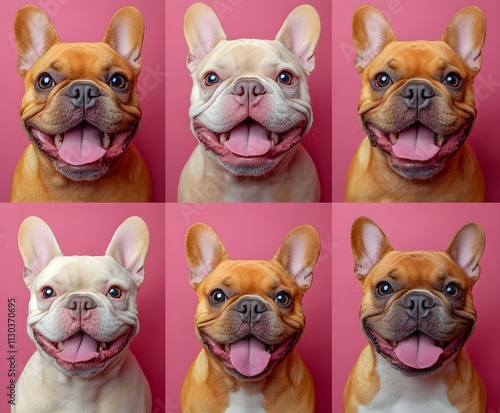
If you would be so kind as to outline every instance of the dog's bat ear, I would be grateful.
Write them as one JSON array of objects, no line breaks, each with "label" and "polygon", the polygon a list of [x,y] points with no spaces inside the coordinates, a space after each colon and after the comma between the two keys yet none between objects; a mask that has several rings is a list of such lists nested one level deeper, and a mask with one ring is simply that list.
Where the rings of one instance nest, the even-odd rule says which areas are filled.
[{"label": "dog's bat ear", "polygon": [[15,20],[14,27],[15,39],[19,55],[18,60],[18,71],[23,78],[33,65],[41,56],[45,54],[50,47],[59,42],[59,38],[48,17],[43,11],[33,5],[28,5],[21,8],[17,13]]},{"label": "dog's bat ear", "polygon": [[117,52],[122,56],[127,59],[137,74],[139,74],[141,67],[141,51],[143,42],[144,30],[144,23],[141,13],[134,7],[130,6],[126,6],[117,11],[110,22],[106,33],[103,42],[108,44]]},{"label": "dog's bat ear", "polygon": [[184,33],[189,51],[187,61],[187,67],[192,73],[203,58],[214,49],[217,44],[222,40],[226,40],[226,36],[218,18],[214,11],[207,5],[203,3],[195,3],[187,9],[184,19]]},{"label": "dog's bat ear", "polygon": [[314,52],[319,39],[321,28],[320,18],[316,10],[311,5],[301,5],[293,10],[288,16],[275,39],[279,41],[298,58],[309,74],[315,68],[315,59]]},{"label": "dog's bat ear", "polygon": [[149,246],[150,238],[148,229],[144,221],[138,217],[134,216],[127,219],[117,228],[107,249],[105,255],[110,256],[130,273],[135,283],[139,285],[143,282],[145,274],[145,261]]},{"label": "dog's bat ear", "polygon": [[186,237],[186,251],[187,259],[190,270],[190,284],[195,289],[215,268],[222,261],[228,259],[227,253],[222,243],[212,228],[205,224],[201,223],[194,223],[188,230]]},{"label": "dog's bat ear", "polygon": [[282,243],[273,260],[277,261],[295,280],[301,289],[305,291],[311,286],[313,277],[313,270],[319,257],[321,246],[320,238],[318,232],[311,226],[307,225],[303,225],[297,227],[290,231]]},{"label": "dog's bat ear", "polygon": [[351,245],[355,263],[355,274],[361,282],[364,278],[381,259],[384,255],[393,250],[392,246],[383,232],[374,221],[366,217],[359,217],[353,224],[351,231]]},{"label": "dog's bat ear", "polygon": [[481,52],[484,42],[486,34],[486,20],[482,10],[475,6],[468,6],[458,12],[453,18],[449,24],[442,38],[466,63],[470,70],[472,75],[477,74],[481,67]]},{"label": "dog's bat ear", "polygon": [[479,225],[475,223],[469,223],[460,229],[446,249],[445,252],[450,255],[453,260],[462,268],[474,284],[478,280],[480,273],[479,261],[484,250],[485,244],[485,236],[483,228]]},{"label": "dog's bat ear", "polygon": [[35,216],[32,216],[25,219],[20,226],[18,236],[18,242],[19,248],[24,264],[24,280],[29,289],[35,279],[39,274],[54,258],[63,256],[55,237],[49,226],[41,219]]},{"label": "dog's bat ear", "polygon": [[353,38],[356,50],[355,67],[360,74],[374,57],[378,55],[385,46],[389,43],[397,40],[391,28],[389,23],[385,17],[379,10],[372,6],[365,5],[358,8],[354,13],[352,26],[353,34]]}]

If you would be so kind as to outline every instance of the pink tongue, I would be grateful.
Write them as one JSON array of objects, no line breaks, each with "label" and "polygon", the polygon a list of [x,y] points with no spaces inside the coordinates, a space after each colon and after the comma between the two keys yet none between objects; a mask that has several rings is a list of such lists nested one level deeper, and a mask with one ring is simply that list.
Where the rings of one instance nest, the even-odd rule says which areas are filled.
[{"label": "pink tongue", "polygon": [[106,152],[106,150],[101,147],[101,141],[99,132],[96,128],[89,125],[82,126],[78,126],[66,132],[65,132],[62,144],[59,150],[59,154],[62,159],[69,164],[75,166],[79,166],[92,163],[103,157]]},{"label": "pink tongue", "polygon": [[265,154],[271,149],[271,143],[267,135],[267,130],[259,124],[255,122],[247,123],[249,122],[242,122],[231,130],[230,138],[224,144],[229,150],[235,154],[245,157],[260,156]]},{"label": "pink tongue", "polygon": [[426,161],[432,158],[439,151],[439,147],[434,144],[434,132],[425,126],[420,125],[416,127],[411,127],[399,133],[399,136],[396,143],[392,148],[394,153],[398,158],[421,161]]},{"label": "pink tongue", "polygon": [[399,360],[406,365],[418,369],[424,369],[430,367],[436,363],[443,351],[440,347],[435,346],[435,341],[430,337],[424,334],[416,334],[398,343],[398,345],[394,351]]},{"label": "pink tongue", "polygon": [[63,342],[64,348],[57,356],[64,361],[74,363],[88,361],[97,357],[98,342],[86,333],[79,332]]},{"label": "pink tongue", "polygon": [[251,338],[241,340],[231,344],[230,356],[231,362],[239,373],[247,377],[253,377],[263,372],[267,366],[271,357],[271,354],[267,352],[264,344],[254,337],[249,337]]}]

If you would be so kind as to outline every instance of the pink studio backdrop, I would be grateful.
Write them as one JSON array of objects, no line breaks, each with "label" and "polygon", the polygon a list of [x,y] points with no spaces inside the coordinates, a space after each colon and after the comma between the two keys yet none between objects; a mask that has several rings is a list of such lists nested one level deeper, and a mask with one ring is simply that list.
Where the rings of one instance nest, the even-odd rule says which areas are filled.
[{"label": "pink studio backdrop", "polygon": [[335,204],[333,208],[333,268],[334,280],[333,295],[333,352],[332,372],[333,382],[333,412],[341,412],[343,388],[351,369],[367,342],[361,331],[358,316],[362,293],[362,288],[354,274],[350,238],[351,225],[358,216],[367,216],[374,220],[382,229],[396,250],[444,250],[462,226],[470,222],[476,222],[484,228],[486,235],[486,246],[480,264],[482,270],[480,278],[474,288],[474,297],[477,316],[476,330],[466,344],[470,358],[482,377],[488,392],[487,413],[500,412],[500,395],[498,391],[498,368],[500,364],[500,357],[497,344],[500,339],[500,331],[498,327],[498,247],[500,243],[500,206],[496,204],[481,205],[463,204]]},{"label": "pink studio backdrop", "polygon": [[62,41],[71,42],[92,42],[101,41],[112,17],[117,10],[126,5],[135,5],[144,17],[145,31],[142,53],[142,70],[139,80],[140,100],[142,111],[142,125],[134,140],[146,162],[151,174],[153,189],[153,201],[162,203],[165,199],[165,161],[164,122],[165,104],[164,93],[165,71],[164,18],[164,2],[160,1],[118,0],[103,1],[99,0],[21,0],[2,2],[0,17],[0,49],[2,53],[0,64],[0,76],[3,81],[3,98],[0,102],[0,109],[3,134],[3,155],[0,167],[0,202],[9,201],[11,183],[15,167],[29,141],[22,128],[19,113],[19,108],[24,90],[23,81],[17,71],[17,49],[15,45],[13,28],[16,12],[22,5],[31,4],[38,6],[47,13]]},{"label": "pink studio backdrop", "polygon": [[[204,1],[216,11],[228,39],[247,38],[274,39],[289,13],[300,4],[309,3],[315,7],[321,18],[322,31],[316,51],[316,66],[309,78],[309,86],[314,116],[314,124],[308,135],[303,138],[302,143],[314,160],[320,178],[322,195],[321,200],[325,202],[331,201],[332,172],[331,167],[331,2],[321,0],[279,0],[275,1],[263,0],[242,1],[242,0],[230,1],[209,0]],[[191,132],[188,113],[192,80],[186,65],[187,47],[183,32],[183,21],[186,10],[195,0],[182,0],[167,3],[166,19],[167,74],[166,89],[167,108],[166,119],[167,153],[167,201],[172,202],[177,200],[177,187],[181,171],[198,141]]]},{"label": "pink studio backdrop", "polygon": [[185,236],[188,228],[195,222],[203,222],[211,226],[219,236],[231,259],[271,259],[278,250],[287,233],[296,226],[306,224],[314,226],[321,235],[322,249],[318,263],[315,268],[313,284],[304,296],[303,307],[307,319],[305,331],[297,348],[311,372],[315,384],[317,407],[318,412],[330,412],[331,388],[331,299],[330,293],[332,284],[331,271],[331,206],[322,204],[293,204],[289,205],[271,204],[239,204],[236,209],[233,205],[221,204],[167,204],[167,295],[167,402],[170,413],[180,412],[179,402],[182,383],[190,365],[202,348],[194,334],[194,317],[197,304],[197,298],[189,283],[189,273],[185,253]]},{"label": "pink studio backdrop", "polygon": [[332,110],[333,162],[333,202],[340,202],[345,200],[345,183],[349,164],[357,148],[365,135],[358,121],[357,110],[361,86],[361,79],[354,67],[355,50],[352,39],[352,15],[358,6],[368,3],[380,9],[389,20],[396,36],[400,40],[439,40],[444,33],[446,27],[456,12],[467,5],[474,4],[480,7],[486,15],[487,23],[487,34],[483,54],[483,67],[475,79],[474,88],[478,113],[475,125],[468,139],[480,162],[486,182],[486,201],[500,202],[500,186],[497,182],[497,178],[500,173],[500,164],[497,159],[500,154],[500,142],[496,126],[500,101],[500,60],[498,56],[497,42],[500,37],[500,3],[482,0],[471,1],[467,0],[444,1],[424,0],[419,1],[399,0],[373,0],[369,1],[357,0],[348,2],[336,1],[333,7],[333,65]]},{"label": "pink studio backdrop", "polygon": [[[163,311],[165,300],[164,289],[165,281],[164,276],[165,222],[163,205],[135,204],[110,205],[106,204],[58,204],[56,208],[50,204],[39,204],[35,207],[31,204],[0,204],[0,255],[2,259],[2,276],[5,286],[0,294],[0,301],[3,312],[0,323],[0,349],[2,356],[0,360],[0,385],[5,390],[9,384],[7,356],[7,334],[8,298],[15,298],[16,310],[16,381],[30,356],[35,352],[35,346],[27,335],[26,326],[29,292],[23,280],[23,264],[18,248],[17,234],[21,222],[28,216],[35,215],[43,219],[51,228],[63,253],[67,255],[103,255],[114,233],[120,224],[130,216],[136,215],[144,219],[149,229],[151,238],[150,247],[146,260],[146,276],[138,294],[138,302],[140,330],[132,342],[130,348],[138,360],[152,388],[153,402],[154,411],[165,411],[165,376],[164,372],[165,358],[165,316]],[[7,412],[8,392],[4,391],[0,399],[0,411]]]}]

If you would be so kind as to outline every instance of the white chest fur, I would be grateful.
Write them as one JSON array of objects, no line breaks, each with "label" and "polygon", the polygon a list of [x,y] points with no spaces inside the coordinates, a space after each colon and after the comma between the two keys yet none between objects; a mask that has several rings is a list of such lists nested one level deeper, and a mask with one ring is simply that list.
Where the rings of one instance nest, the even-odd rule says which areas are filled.
[{"label": "white chest fur", "polygon": [[239,390],[230,394],[230,402],[229,406],[224,413],[265,413],[265,410],[263,408],[264,398],[261,392],[257,392],[255,393],[246,391],[243,389],[239,389]]},{"label": "white chest fur", "polygon": [[404,376],[392,368],[381,356],[377,354],[377,371],[379,375],[381,388],[378,394],[368,405],[360,406],[359,413],[456,413],[460,413],[450,403],[447,396],[447,389],[442,377],[425,379],[413,378]]}]

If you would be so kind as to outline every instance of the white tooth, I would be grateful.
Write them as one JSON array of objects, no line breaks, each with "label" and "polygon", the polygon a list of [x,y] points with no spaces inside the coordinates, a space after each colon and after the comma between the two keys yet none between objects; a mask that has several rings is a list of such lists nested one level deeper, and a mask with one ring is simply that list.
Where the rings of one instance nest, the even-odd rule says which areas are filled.
[{"label": "white tooth", "polygon": [[270,349],[266,349],[266,351],[270,354],[271,354],[271,350]]},{"label": "white tooth", "polygon": [[271,134],[270,139],[273,145],[278,145],[278,144],[280,140],[279,134],[274,132],[271,132]]},{"label": "white tooth", "polygon": [[441,148],[444,145],[445,141],[445,137],[442,135],[436,135],[435,141],[437,146]]},{"label": "white tooth", "polygon": [[64,346],[62,342],[57,342],[56,346],[58,350],[63,350],[64,348]]},{"label": "white tooth", "polygon": [[231,132],[224,132],[220,134],[220,138],[219,139],[221,144],[224,144],[228,139],[229,141],[230,133]]},{"label": "white tooth", "polygon": [[58,134],[54,136],[54,142],[55,146],[59,149],[61,147],[63,140],[63,136],[62,134]]},{"label": "white tooth", "polygon": [[103,149],[109,149],[111,141],[110,137],[108,133],[104,133],[104,135],[102,139],[102,145]]},{"label": "white tooth", "polygon": [[393,143],[393,145],[397,143],[397,139],[399,134],[394,132],[389,134],[389,139],[391,143],[392,145]]}]

